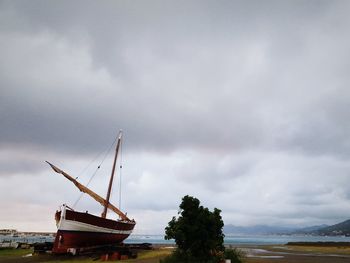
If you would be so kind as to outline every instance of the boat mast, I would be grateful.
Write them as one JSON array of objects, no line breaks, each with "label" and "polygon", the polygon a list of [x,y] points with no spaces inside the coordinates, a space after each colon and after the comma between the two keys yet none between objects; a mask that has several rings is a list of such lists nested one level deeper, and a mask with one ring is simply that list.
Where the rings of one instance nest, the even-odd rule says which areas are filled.
[{"label": "boat mast", "polygon": [[109,203],[110,198],[111,190],[112,187],[115,170],[116,163],[118,154],[119,151],[122,134],[122,131],[119,132],[118,140],[116,148],[114,160],[112,170],[110,179],[108,188],[107,195],[105,200],[104,209],[101,215],[102,218],[106,218],[108,205]]}]

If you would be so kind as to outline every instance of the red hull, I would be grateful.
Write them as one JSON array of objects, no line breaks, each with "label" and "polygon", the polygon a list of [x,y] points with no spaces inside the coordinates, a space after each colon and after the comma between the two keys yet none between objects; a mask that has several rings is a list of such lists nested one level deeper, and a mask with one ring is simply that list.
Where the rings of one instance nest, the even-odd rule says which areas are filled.
[{"label": "red hull", "polygon": [[97,246],[101,246],[121,243],[124,240],[130,235],[135,225],[135,221],[123,221],[107,219],[95,216],[87,213],[83,213],[69,210],[64,207],[63,211],[56,212],[56,217],[58,228],[52,252],[58,254],[67,253],[70,248],[78,249]]},{"label": "red hull", "polygon": [[101,233],[91,232],[78,232],[64,231],[58,230],[55,240],[54,245],[52,252],[58,254],[67,253],[69,248],[83,248],[113,244],[117,244],[120,243],[130,235],[116,234]]}]

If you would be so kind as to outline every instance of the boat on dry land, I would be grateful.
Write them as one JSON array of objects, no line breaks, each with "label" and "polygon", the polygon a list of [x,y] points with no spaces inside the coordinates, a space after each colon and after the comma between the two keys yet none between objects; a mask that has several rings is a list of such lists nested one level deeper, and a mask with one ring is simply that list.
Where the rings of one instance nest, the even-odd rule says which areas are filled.
[{"label": "boat on dry land", "polygon": [[[129,219],[126,214],[109,202],[113,181],[116,163],[121,143],[122,133],[120,132],[118,137],[112,170],[107,192],[106,199],[100,196],[87,187],[83,185],[67,173],[51,163],[47,162],[55,172],[61,174],[70,181],[82,192],[87,194],[104,207],[101,216],[92,215],[87,212],[80,212],[76,211],[65,204],[62,206],[60,211],[56,211],[55,217],[57,228],[57,232],[54,243],[52,252],[57,254],[66,253],[72,250],[103,246],[108,245],[114,245],[120,243],[128,237],[132,232],[136,223],[133,219]],[[109,209],[119,216],[117,220],[105,218]]]}]

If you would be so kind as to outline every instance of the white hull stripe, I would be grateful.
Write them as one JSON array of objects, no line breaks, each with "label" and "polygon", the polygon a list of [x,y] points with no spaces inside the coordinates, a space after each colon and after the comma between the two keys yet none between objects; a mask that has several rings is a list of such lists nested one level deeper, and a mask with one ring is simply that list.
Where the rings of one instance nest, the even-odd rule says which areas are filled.
[{"label": "white hull stripe", "polygon": [[132,230],[118,230],[106,228],[101,227],[81,222],[77,221],[70,220],[64,219],[61,218],[59,225],[58,230],[72,231],[91,232],[107,233],[114,234],[123,234],[130,235],[132,232]]}]

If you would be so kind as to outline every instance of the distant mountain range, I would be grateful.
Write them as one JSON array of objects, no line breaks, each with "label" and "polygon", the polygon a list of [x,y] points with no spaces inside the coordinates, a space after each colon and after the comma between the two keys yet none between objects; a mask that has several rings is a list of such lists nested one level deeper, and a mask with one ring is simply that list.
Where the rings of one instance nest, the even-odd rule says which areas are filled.
[{"label": "distant mountain range", "polygon": [[251,226],[247,227],[230,225],[225,225],[224,227],[224,231],[225,235],[267,235],[276,234],[291,233],[295,231],[296,230],[295,228],[285,227],[272,226],[262,225]]},{"label": "distant mountain range", "polygon": [[321,235],[326,236],[337,236],[339,235],[344,236],[342,235],[349,236],[350,238],[350,219],[343,222],[330,226],[329,226],[319,229],[312,231],[313,234]]},{"label": "distant mountain range", "polygon": [[293,235],[300,234],[311,235],[334,236],[342,235],[350,236],[350,219],[345,221],[331,226],[325,224],[301,228],[291,227],[284,227],[261,225],[252,226],[248,227],[236,226],[232,225],[232,224],[224,226],[224,231],[225,235]]}]

